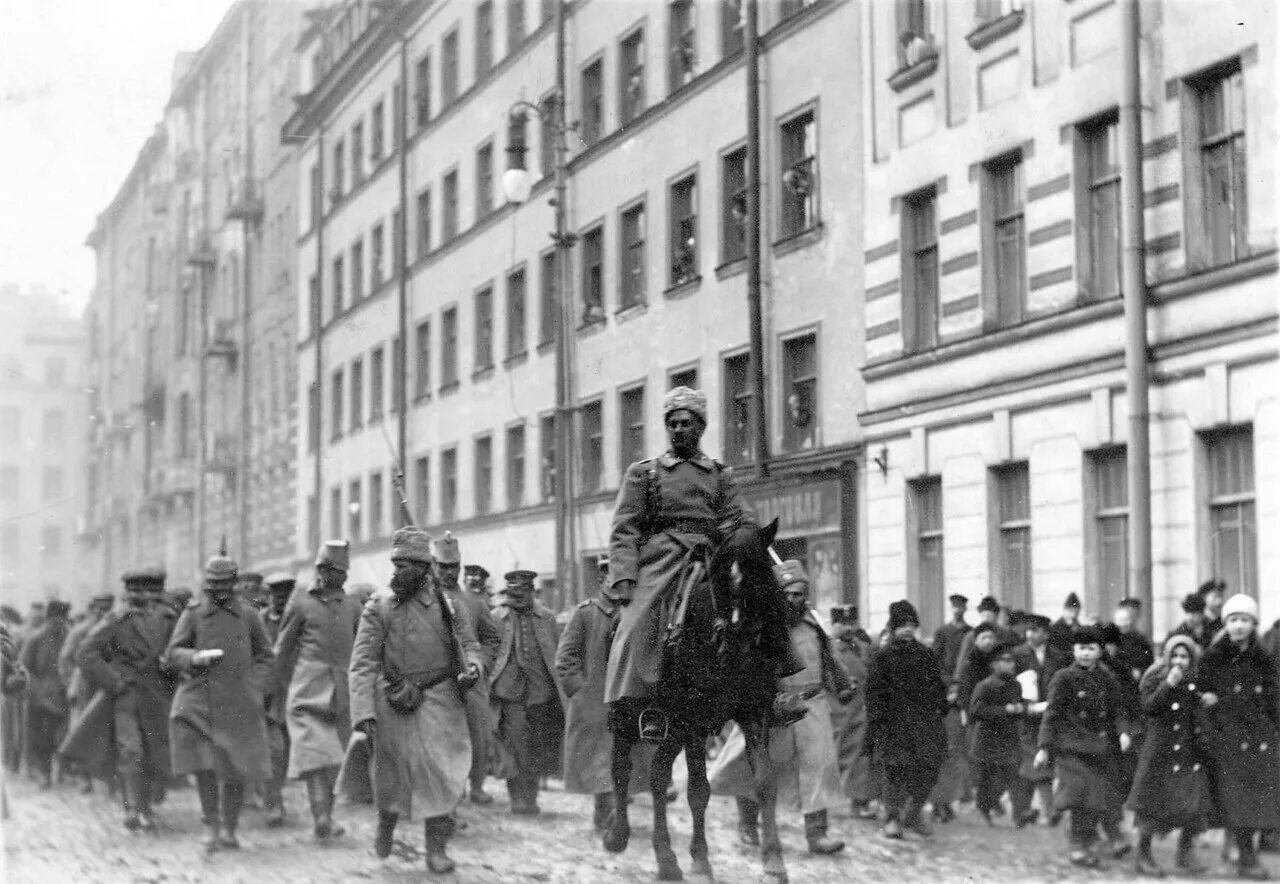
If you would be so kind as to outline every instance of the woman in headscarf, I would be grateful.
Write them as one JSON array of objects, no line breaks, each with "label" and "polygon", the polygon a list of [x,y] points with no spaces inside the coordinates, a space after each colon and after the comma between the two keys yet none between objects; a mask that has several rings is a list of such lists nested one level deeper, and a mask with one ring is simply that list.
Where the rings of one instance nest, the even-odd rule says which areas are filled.
[{"label": "woman in headscarf", "polygon": [[1175,634],[1166,641],[1161,658],[1147,669],[1138,686],[1148,733],[1138,759],[1128,805],[1134,812],[1140,839],[1135,867],[1139,874],[1161,878],[1164,873],[1151,854],[1152,838],[1180,829],[1176,862],[1180,874],[1199,874],[1206,870],[1194,858],[1195,835],[1205,829],[1209,804],[1208,759],[1204,753],[1202,700],[1196,674],[1201,650],[1193,637]]}]

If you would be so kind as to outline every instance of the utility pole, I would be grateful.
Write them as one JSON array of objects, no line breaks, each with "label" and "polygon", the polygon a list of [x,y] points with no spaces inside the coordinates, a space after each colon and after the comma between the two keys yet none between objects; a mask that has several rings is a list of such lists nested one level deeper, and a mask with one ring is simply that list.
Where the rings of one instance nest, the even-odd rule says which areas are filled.
[{"label": "utility pole", "polygon": [[752,403],[755,458],[758,477],[767,477],[769,470],[769,439],[766,408],[761,280],[761,246],[760,189],[761,185],[758,11],[757,0],[743,0],[747,110],[746,189],[747,204],[746,233],[747,272],[747,296],[749,311]]},{"label": "utility pole", "polygon": [[[393,347],[392,359],[393,369],[396,373],[397,443],[395,470],[403,486],[407,481],[407,436],[408,414],[407,397],[408,375],[407,364],[408,304],[407,241],[408,213],[408,77],[408,37],[398,21],[396,26],[399,39],[400,95],[398,117],[395,124],[398,128],[397,147],[399,154],[399,190],[400,224],[396,237],[398,289],[398,354]],[[412,516],[404,506],[402,514],[406,524],[412,524]]]}]

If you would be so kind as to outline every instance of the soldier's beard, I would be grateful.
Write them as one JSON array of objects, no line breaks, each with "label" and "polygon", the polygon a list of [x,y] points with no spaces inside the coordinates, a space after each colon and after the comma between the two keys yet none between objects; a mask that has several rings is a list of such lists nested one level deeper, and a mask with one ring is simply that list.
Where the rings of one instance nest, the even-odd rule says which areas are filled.
[{"label": "soldier's beard", "polygon": [[414,572],[406,571],[404,572],[396,572],[391,576],[390,584],[392,591],[398,595],[406,595],[411,594],[421,587],[422,580],[421,576]]}]

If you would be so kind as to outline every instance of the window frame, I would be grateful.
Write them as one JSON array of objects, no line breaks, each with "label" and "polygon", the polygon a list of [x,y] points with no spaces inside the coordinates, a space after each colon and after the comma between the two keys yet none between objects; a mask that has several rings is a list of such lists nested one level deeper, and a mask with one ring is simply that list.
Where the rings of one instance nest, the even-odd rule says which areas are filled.
[{"label": "window frame", "polygon": [[418,192],[416,199],[416,225],[417,258],[420,260],[426,257],[430,252],[432,209],[432,190],[430,184]]},{"label": "window frame", "polygon": [[606,258],[605,221],[601,219],[586,227],[580,236],[580,294],[582,305],[581,325],[586,326],[604,322],[606,318],[606,304],[605,297],[606,275],[605,262]]},{"label": "window frame", "polygon": [[474,7],[474,52],[475,80],[478,81],[492,70],[495,63],[494,40],[494,0],[480,0]]},{"label": "window frame", "polygon": [[620,126],[627,126],[647,110],[645,21],[634,26],[618,40],[618,114]]},{"label": "window frame", "polygon": [[[646,381],[642,379],[618,388],[618,429],[619,475],[624,475],[631,464],[643,460],[645,456],[647,427],[646,410],[648,405]],[[638,411],[635,400],[638,395]]]},{"label": "window frame", "polygon": [[448,107],[458,100],[460,93],[460,27],[455,23],[451,29],[445,32],[441,39],[441,107]]},{"label": "window frame", "polygon": [[580,115],[578,136],[584,146],[589,147],[602,139],[606,133],[604,52],[599,52],[579,67],[579,107]]},{"label": "window frame", "polygon": [[380,344],[370,350],[370,382],[369,405],[369,424],[381,422],[385,412],[385,374],[386,366],[384,345]]},{"label": "window frame", "polygon": [[458,446],[454,444],[442,448],[440,458],[440,473],[441,521],[447,523],[455,522],[457,516],[458,492]]},{"label": "window frame", "polygon": [[[1213,577],[1226,580],[1231,592],[1242,592],[1257,599],[1261,590],[1259,575],[1261,560],[1259,549],[1258,514],[1258,464],[1255,428],[1252,422],[1218,427],[1200,434],[1203,456],[1203,498],[1205,557]],[[1238,531],[1237,544],[1239,559],[1234,574],[1225,574],[1219,542],[1223,530],[1220,526],[1219,514],[1233,513],[1234,524],[1226,526]],[[1218,488],[1219,463],[1215,461],[1222,454],[1233,454],[1226,449],[1233,444],[1240,446],[1234,454],[1239,457],[1238,472],[1247,472],[1248,488],[1243,485],[1243,477],[1236,488]]]},{"label": "window frame", "polygon": [[474,372],[477,374],[494,368],[494,339],[495,321],[493,305],[494,288],[493,281],[489,280],[476,288],[473,294],[474,338]]},{"label": "window frame", "polygon": [[494,138],[490,137],[477,148],[475,154],[475,176],[476,192],[475,215],[477,224],[496,209],[494,186]]},{"label": "window frame", "polygon": [[385,99],[380,98],[372,105],[370,120],[370,162],[376,168],[385,157],[385,130],[386,120]]},{"label": "window frame", "polygon": [[555,457],[558,441],[557,437],[555,412],[544,412],[539,417],[539,468],[540,498],[543,503],[555,500],[556,485],[555,476],[556,467]]},{"label": "window frame", "polygon": [[[672,95],[696,79],[698,63],[697,50],[697,9],[693,0],[667,0],[667,61],[668,95]],[[682,13],[688,14],[683,22],[678,16]]]},{"label": "window frame", "polygon": [[[902,312],[903,347],[905,353],[920,353],[937,347],[940,340],[940,317],[941,274],[939,258],[939,226],[937,208],[937,186],[932,184],[901,197],[900,216]],[[922,270],[932,260],[931,295],[926,305]],[[928,224],[922,216],[927,207]],[[921,235],[926,232],[930,235],[927,239]]]},{"label": "window frame", "polygon": [[[722,266],[747,258],[746,227],[748,211],[747,162],[748,149],[745,142],[738,142],[720,152],[721,238],[720,245]],[[741,182],[730,177],[739,160],[741,164]],[[741,212],[741,220],[735,213],[735,208]],[[730,244],[736,239],[737,244],[734,248]]]},{"label": "window frame", "polygon": [[[779,363],[782,371],[779,415],[788,419],[780,422],[782,431],[781,450],[787,453],[794,453],[819,448],[821,440],[821,426],[820,422],[821,406],[821,361],[820,330],[817,325],[795,330],[779,335]],[[805,445],[806,430],[794,426],[791,416],[790,396],[795,394],[797,386],[803,384],[811,385],[807,435],[809,444]],[[811,373],[797,377],[792,348],[807,340],[812,342],[812,368]]]},{"label": "window frame", "polygon": [[478,516],[487,515],[493,512],[493,433],[488,432],[477,435],[473,440],[473,489],[474,513]]},{"label": "window frame", "polygon": [[385,259],[386,255],[386,236],[385,223],[380,220],[372,228],[370,234],[370,292],[376,292],[384,282],[389,281],[391,277],[386,273]]},{"label": "window frame", "polygon": [[[669,290],[697,282],[701,277],[700,271],[701,247],[699,224],[700,220],[699,171],[695,165],[669,180],[666,186],[668,235],[668,271],[667,278]],[[687,185],[691,208],[681,215],[678,192]],[[684,233],[686,229],[691,230],[694,244],[691,250],[686,248]],[[687,265],[683,276],[680,269]]]},{"label": "window frame", "polygon": [[505,488],[507,509],[514,510],[523,507],[527,484],[526,480],[527,460],[527,431],[525,422],[521,420],[506,427],[505,434]]},{"label": "window frame", "polygon": [[459,178],[459,168],[455,165],[446,171],[442,177],[442,218],[441,245],[449,243],[458,237],[460,230],[459,224],[460,198],[458,182]]},{"label": "window frame", "polygon": [[431,367],[432,345],[431,330],[432,322],[431,317],[425,317],[415,325],[415,374],[414,397],[416,402],[431,397]]},{"label": "window frame", "polygon": [[[776,128],[779,184],[777,209],[778,241],[784,241],[802,235],[821,226],[819,147],[820,139],[818,104],[816,99],[779,119]],[[794,144],[793,131],[798,126],[802,131],[811,126],[812,145],[802,145],[801,150],[811,147],[811,152],[797,157],[789,156],[789,148]],[[794,174],[798,176],[808,175],[808,194],[798,194],[787,181],[787,176]],[[808,142],[809,135],[802,133],[801,142]],[[799,220],[792,218],[798,205]]]},{"label": "window frame", "polygon": [[[983,217],[981,236],[984,312],[988,330],[1020,326],[1028,317],[1027,298],[1029,293],[1027,253],[1025,163],[1021,149],[991,159],[982,164],[982,181],[980,206]],[[1011,230],[1017,236],[1019,265],[1017,274],[1007,272],[1000,264],[1002,233],[1006,241],[1014,238],[1005,232]],[[1006,173],[1012,175],[1018,203],[1011,211],[1002,211],[999,188],[1002,177]]]},{"label": "window frame", "polygon": [[[507,55],[514,53],[528,35],[524,0],[507,0],[506,11]],[[518,10],[518,15],[513,13]]]},{"label": "window frame", "polygon": [[[522,263],[508,270],[504,278],[504,286],[506,306],[506,323],[507,361],[512,360],[528,355],[528,294],[527,265]],[[518,289],[513,285],[513,281],[519,279]]]},{"label": "window frame", "polygon": [[[750,352],[744,348],[722,353],[720,357],[721,387],[723,391],[723,435],[722,452],[725,462],[730,465],[750,464],[756,460],[754,429],[755,413],[754,386]],[[731,362],[735,372],[739,360],[741,360],[743,382],[740,390],[731,383]],[[739,410],[745,409],[745,421],[740,442],[738,438],[737,419]]]},{"label": "window frame", "polygon": [[459,312],[457,304],[453,303],[441,309],[441,392],[452,389],[460,383],[459,346]]},{"label": "window frame", "polygon": [[[577,408],[578,416],[580,452],[579,479],[581,484],[580,489],[582,494],[589,495],[601,492],[605,489],[604,414],[604,401],[602,396],[596,396],[581,403]],[[588,418],[591,414],[595,415],[595,427],[588,427]]]},{"label": "window frame", "polygon": [[330,375],[331,423],[331,431],[330,442],[336,442],[343,438],[345,430],[344,419],[346,404],[345,380],[346,366],[342,365],[333,370]]},{"label": "window frame", "polygon": [[[991,486],[991,525],[994,542],[991,546],[990,593],[1000,599],[1007,608],[1024,610],[1034,597],[1034,538],[1032,534],[1032,513],[1030,463],[1024,459],[992,466],[989,471]],[[1025,477],[1026,516],[1005,513],[1004,505],[1007,499],[1005,484],[1015,474]],[[1013,542],[1019,543],[1024,551],[1023,568],[1026,586],[1014,586],[1006,572],[1006,564],[1012,552],[1016,552]]]},{"label": "window frame", "polygon": [[[1249,196],[1248,191],[1247,108],[1243,64],[1240,56],[1233,56],[1184,80],[1184,182],[1189,268],[1199,270],[1228,265],[1250,257],[1248,213]],[[1226,155],[1226,167],[1231,189],[1225,206],[1232,223],[1222,232],[1226,237],[1226,254],[1219,254],[1218,232],[1214,223],[1214,205],[1209,184],[1210,166],[1207,154],[1224,148]],[[1214,92],[1222,92],[1223,128],[1207,133],[1206,103]],[[1239,119],[1231,119],[1238,109]]]},{"label": "window frame", "polygon": [[[647,304],[647,245],[648,211],[646,195],[641,195],[623,206],[619,211],[618,223],[619,233],[619,311]],[[634,219],[638,213],[638,239],[633,229]]]},{"label": "window frame", "polygon": [[557,276],[559,259],[556,249],[552,248],[542,252],[539,257],[539,348],[551,345],[555,339],[555,328],[561,320],[558,309],[559,299]]},{"label": "window frame", "polygon": [[417,129],[423,129],[431,119],[431,53],[429,49],[420,56],[415,64],[415,120]]},{"label": "window frame", "polygon": [[[908,572],[908,597],[920,612],[922,632],[930,635],[944,621],[946,592],[945,541],[945,497],[941,474],[918,476],[906,483]],[[936,568],[930,568],[930,562],[936,562]],[[931,578],[936,579],[936,585],[930,583]]]},{"label": "window frame", "polygon": [[349,386],[350,403],[349,426],[350,432],[354,433],[364,427],[364,380],[363,357],[358,355],[351,360],[349,370],[350,379]]},{"label": "window frame", "polygon": [[[1086,301],[1093,302],[1120,297],[1122,256],[1121,233],[1122,214],[1120,165],[1118,161],[1119,143],[1118,112],[1113,109],[1075,126],[1075,166],[1077,223],[1076,228],[1077,267],[1081,293]],[[1099,246],[1103,239],[1103,232],[1100,228],[1098,209],[1106,198],[1101,194],[1108,189],[1113,190],[1114,234],[1111,244],[1115,254],[1114,286],[1103,286],[1103,251]],[[1113,169],[1104,174],[1097,168],[1095,148],[1101,135],[1112,140],[1116,154],[1116,162]]]}]

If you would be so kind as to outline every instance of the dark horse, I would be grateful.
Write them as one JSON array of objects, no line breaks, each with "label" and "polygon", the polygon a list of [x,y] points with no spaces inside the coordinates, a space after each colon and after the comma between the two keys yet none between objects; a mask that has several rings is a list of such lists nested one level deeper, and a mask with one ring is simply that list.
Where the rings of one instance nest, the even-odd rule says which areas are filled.
[{"label": "dark horse", "polygon": [[769,550],[777,530],[777,521],[764,529],[750,528],[737,532],[714,550],[706,578],[690,590],[681,628],[674,635],[654,637],[665,642],[663,674],[655,696],[641,700],[627,699],[610,704],[609,726],[613,736],[612,763],[615,809],[602,843],[609,852],[623,852],[631,836],[627,807],[633,748],[640,738],[640,717],[659,715],[667,726],[666,736],[657,745],[650,776],[654,813],[652,841],[658,866],[658,880],[681,880],[682,873],[669,838],[666,795],[672,779],[672,764],[682,749],[686,755],[688,774],[687,796],[694,823],[690,848],[693,874],[711,878],[704,819],[711,794],[706,765],[706,740],[732,719],[743,730],[760,806],[764,879],[768,884],[785,884],[787,877],[776,826],[776,785],[767,745],[778,676],[789,674],[790,655],[785,602],[774,577]]}]

